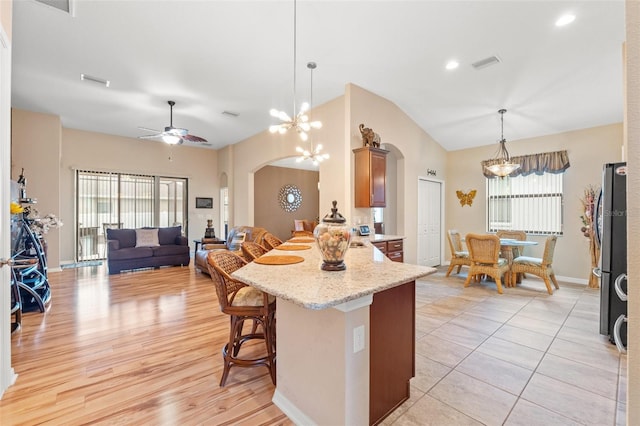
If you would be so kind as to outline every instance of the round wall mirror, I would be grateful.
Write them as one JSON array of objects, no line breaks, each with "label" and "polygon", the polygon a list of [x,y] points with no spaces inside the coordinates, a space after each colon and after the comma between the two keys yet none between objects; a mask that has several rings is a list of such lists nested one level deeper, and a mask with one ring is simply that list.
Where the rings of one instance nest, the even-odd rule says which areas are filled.
[{"label": "round wall mirror", "polygon": [[290,184],[288,184],[283,186],[280,190],[279,195],[279,202],[282,209],[288,212],[293,212],[297,210],[301,205],[302,201],[302,196],[301,192],[297,186]]}]

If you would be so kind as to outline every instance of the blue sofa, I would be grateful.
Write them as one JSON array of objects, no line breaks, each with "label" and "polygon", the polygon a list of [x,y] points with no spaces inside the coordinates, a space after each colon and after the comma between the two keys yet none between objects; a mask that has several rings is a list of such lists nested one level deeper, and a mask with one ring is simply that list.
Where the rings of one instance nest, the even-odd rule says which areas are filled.
[{"label": "blue sofa", "polygon": [[[117,274],[124,270],[165,266],[180,266],[189,265],[190,257],[188,239],[181,234],[181,226],[170,227],[131,229],[106,229],[108,243],[107,250],[107,261],[109,274]],[[146,237],[153,236],[150,240]],[[157,230],[157,238],[155,230]]]}]

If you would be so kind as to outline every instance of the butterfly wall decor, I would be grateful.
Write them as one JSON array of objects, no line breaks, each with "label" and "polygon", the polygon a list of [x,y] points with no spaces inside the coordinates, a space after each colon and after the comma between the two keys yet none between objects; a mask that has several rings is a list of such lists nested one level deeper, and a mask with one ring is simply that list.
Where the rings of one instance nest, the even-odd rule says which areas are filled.
[{"label": "butterfly wall decor", "polygon": [[477,190],[471,190],[467,193],[465,193],[457,189],[456,193],[462,207],[463,206],[467,205],[472,206],[473,200],[476,194]]}]

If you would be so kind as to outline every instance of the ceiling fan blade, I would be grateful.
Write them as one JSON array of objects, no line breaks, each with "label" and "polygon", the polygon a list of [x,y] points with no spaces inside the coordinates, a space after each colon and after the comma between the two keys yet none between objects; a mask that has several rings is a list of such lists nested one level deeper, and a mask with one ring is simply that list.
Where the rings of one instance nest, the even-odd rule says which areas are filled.
[{"label": "ceiling fan blade", "polygon": [[162,137],[162,133],[157,133],[159,134],[149,135],[138,136],[139,139],[154,139]]},{"label": "ceiling fan blade", "polygon": [[144,131],[153,132],[157,134],[159,134],[162,132],[158,130],[145,127],[138,126],[137,128]]},{"label": "ceiling fan blade", "polygon": [[193,135],[189,134],[185,134],[187,135],[182,136],[182,140],[183,139],[187,141],[192,142],[204,143],[208,142],[207,140],[198,136]]}]

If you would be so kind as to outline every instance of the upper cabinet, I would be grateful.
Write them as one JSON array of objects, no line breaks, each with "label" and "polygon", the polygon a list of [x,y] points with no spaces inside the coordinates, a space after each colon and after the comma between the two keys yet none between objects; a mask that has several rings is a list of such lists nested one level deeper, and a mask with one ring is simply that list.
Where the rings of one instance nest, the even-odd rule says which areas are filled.
[{"label": "upper cabinet", "polygon": [[386,207],[385,193],[386,181],[386,158],[388,151],[383,149],[371,147],[364,147],[353,150],[355,157],[355,208],[368,207]]}]

